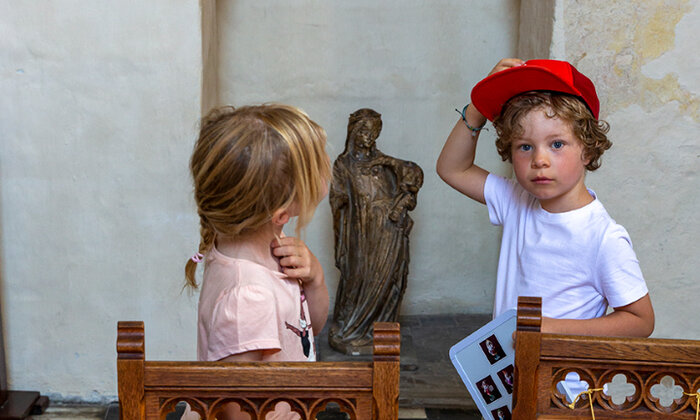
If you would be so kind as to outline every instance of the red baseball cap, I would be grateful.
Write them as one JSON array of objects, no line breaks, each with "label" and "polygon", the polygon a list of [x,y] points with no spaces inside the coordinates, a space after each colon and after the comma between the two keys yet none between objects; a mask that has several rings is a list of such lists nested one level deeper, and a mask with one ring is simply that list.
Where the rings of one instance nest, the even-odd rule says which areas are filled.
[{"label": "red baseball cap", "polygon": [[599,100],[594,86],[590,79],[581,73],[572,65],[566,61],[537,59],[527,61],[521,65],[497,72],[485,78],[475,85],[471,93],[471,102],[488,120],[493,121],[500,113],[505,103],[514,96],[531,91],[554,91],[573,95],[581,99],[587,106],[597,120],[599,113]]}]

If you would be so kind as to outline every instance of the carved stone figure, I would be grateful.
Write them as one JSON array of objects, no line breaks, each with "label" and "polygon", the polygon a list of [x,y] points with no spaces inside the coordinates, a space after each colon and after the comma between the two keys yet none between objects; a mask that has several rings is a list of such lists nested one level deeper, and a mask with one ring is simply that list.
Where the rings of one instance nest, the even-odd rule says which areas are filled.
[{"label": "carved stone figure", "polygon": [[377,149],[376,142],[382,127],[381,115],[373,110],[364,108],[350,114],[345,149],[335,161],[329,196],[333,217],[335,240],[335,261],[340,273],[332,324],[329,331],[329,344],[335,349],[347,354],[366,354],[371,351],[373,323],[379,321],[396,321],[399,315],[400,305],[406,288],[409,260],[409,236],[413,223],[407,212],[415,208],[417,194],[423,182],[423,172],[417,164],[386,155]]}]

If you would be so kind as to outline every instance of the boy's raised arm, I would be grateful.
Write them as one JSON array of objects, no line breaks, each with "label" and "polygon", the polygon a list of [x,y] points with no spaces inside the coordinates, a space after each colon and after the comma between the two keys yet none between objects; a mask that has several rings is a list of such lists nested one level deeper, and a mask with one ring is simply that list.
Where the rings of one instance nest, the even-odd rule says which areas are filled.
[{"label": "boy's raised arm", "polygon": [[[474,164],[476,146],[480,131],[473,132],[466,126],[475,127],[482,127],[487,120],[473,105],[467,107],[465,115],[466,121],[459,120],[448,137],[437,162],[437,173],[446,183],[474,200],[485,203],[484,192],[484,185],[488,175],[487,171]],[[507,58],[501,60],[491,71],[489,75],[505,69],[521,65],[523,61],[516,58]]]},{"label": "boy's raised arm", "polygon": [[[488,172],[474,164],[475,153],[479,132],[474,133],[466,126],[465,122],[459,119],[447,139],[437,162],[437,173],[447,184],[471,198],[485,204],[484,193],[484,186]],[[474,106],[468,106],[465,114],[467,122],[471,127],[481,127],[487,119],[477,111]]]}]

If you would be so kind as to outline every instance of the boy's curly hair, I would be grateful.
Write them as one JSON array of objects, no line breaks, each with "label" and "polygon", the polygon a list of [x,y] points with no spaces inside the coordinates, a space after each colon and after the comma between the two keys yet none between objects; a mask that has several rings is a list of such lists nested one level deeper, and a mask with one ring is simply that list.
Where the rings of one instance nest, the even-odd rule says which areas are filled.
[{"label": "boy's curly hair", "polygon": [[589,161],[585,168],[590,171],[594,171],[600,167],[600,160],[605,150],[609,149],[613,145],[606,135],[609,130],[609,124],[605,121],[594,118],[591,112],[581,100],[571,95],[556,92],[532,91],[513,97],[505,104],[499,116],[494,119],[493,123],[497,134],[496,147],[503,160],[512,161],[511,148],[513,140],[522,134],[523,130],[521,123],[522,119],[530,112],[537,109],[543,109],[549,118],[558,118],[570,124],[576,137],[583,143],[583,158]]}]

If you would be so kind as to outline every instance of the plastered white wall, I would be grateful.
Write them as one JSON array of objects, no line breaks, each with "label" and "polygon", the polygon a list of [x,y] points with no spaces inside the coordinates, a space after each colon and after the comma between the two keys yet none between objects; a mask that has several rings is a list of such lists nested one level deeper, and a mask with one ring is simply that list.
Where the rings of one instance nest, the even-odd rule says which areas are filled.
[{"label": "plastered white wall", "polygon": [[[402,308],[403,314],[491,311],[500,231],[489,224],[485,206],[475,203],[453,190],[438,178],[434,168],[437,157],[447,136],[458,118],[455,108],[461,109],[467,102],[472,85],[486,75],[500,58],[515,54],[519,11],[517,1],[403,1],[304,2],[305,8],[282,0],[265,2],[249,1],[219,2],[218,19],[220,50],[219,86],[221,102],[235,105],[273,101],[290,103],[300,106],[328,131],[330,158],[335,159],[345,146],[348,115],[360,108],[369,106],[382,114],[383,130],[376,144],[384,153],[418,163],[424,171],[425,181],[418,195],[418,206],[411,214],[415,223],[410,239],[411,257],[408,285]],[[330,206],[323,200],[307,233],[307,241],[324,266],[333,301],[338,278],[333,255],[333,237]],[[495,152],[493,130],[483,136],[479,147],[480,162],[495,172],[510,171]]]},{"label": "plastered white wall", "polygon": [[[146,2],[92,3],[65,0],[48,3],[0,1],[0,85],[1,89],[0,208],[2,219],[2,305],[11,389],[34,389],[57,400],[106,401],[116,396],[115,339],[117,320],[141,319],[146,322],[147,358],[192,359],[195,353],[196,295],[181,294],[183,264],[197,247],[198,229],[187,166],[200,111],[220,95],[233,104],[274,100],[299,104],[328,129],[333,156],[342,150],[348,113],[368,105],[384,114],[384,131],[379,143],[384,152],[420,163],[427,176],[414,217],[412,272],[405,312],[489,311],[493,285],[490,278],[496,262],[497,230],[485,224],[486,210],[463,199],[437,179],[433,167],[443,140],[458,117],[453,108],[464,106],[470,87],[492,67],[495,55],[510,55],[515,50],[517,13],[516,0],[490,3],[445,1],[437,7],[417,2],[330,4],[308,1],[291,7],[282,0],[260,8],[255,2]],[[335,290],[329,211],[324,201],[307,237],[328,269],[331,290]],[[466,21],[492,22],[467,30]],[[493,167],[505,168],[494,155],[490,157]]]},{"label": "plastered white wall", "polygon": [[2,233],[2,309],[10,389],[36,390],[55,399],[104,400],[116,396],[116,320],[141,319],[146,321],[148,354],[171,357],[195,354],[195,300],[179,295],[194,215],[187,166],[200,110],[201,70],[200,10],[197,2],[148,1],[90,2],[65,0],[48,2],[0,1],[0,205]]}]

